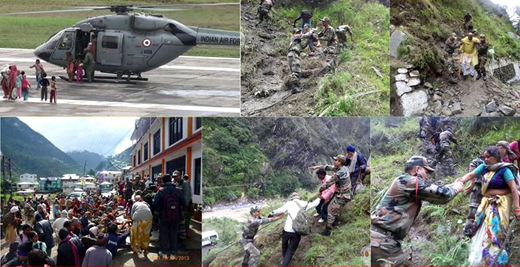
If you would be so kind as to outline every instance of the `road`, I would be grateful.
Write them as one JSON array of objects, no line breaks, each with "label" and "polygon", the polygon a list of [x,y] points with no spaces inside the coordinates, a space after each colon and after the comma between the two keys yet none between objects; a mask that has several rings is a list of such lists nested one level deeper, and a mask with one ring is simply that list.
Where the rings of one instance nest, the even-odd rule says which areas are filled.
[{"label": "road", "polygon": [[[49,78],[53,75],[57,77],[57,101],[56,105],[40,101],[40,91],[35,90],[36,86],[34,69],[29,68],[36,59],[31,49],[20,49],[0,48],[0,68],[8,64],[16,63],[19,71],[25,71],[32,86],[29,90],[29,100],[25,102],[21,100],[11,101],[0,98],[0,116],[22,116],[26,115],[55,116],[135,116],[143,117],[150,116],[240,116],[240,58],[217,58],[182,56],[167,64],[149,72],[143,73],[143,78],[148,78],[148,81],[138,81],[134,84],[118,84],[113,80],[109,83],[70,83],[57,76],[68,76],[64,69],[42,61]],[[112,74],[95,73],[100,76],[116,76]]]}]

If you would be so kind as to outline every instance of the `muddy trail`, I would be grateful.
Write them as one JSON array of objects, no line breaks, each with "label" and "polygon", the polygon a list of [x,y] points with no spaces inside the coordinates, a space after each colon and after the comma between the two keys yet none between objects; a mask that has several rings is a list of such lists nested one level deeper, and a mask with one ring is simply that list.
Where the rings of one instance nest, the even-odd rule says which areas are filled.
[{"label": "muddy trail", "polygon": [[304,91],[293,96],[287,86],[288,78],[290,74],[289,65],[286,58],[290,41],[289,31],[292,27],[291,23],[285,20],[277,13],[274,7],[270,14],[272,19],[257,26],[258,19],[256,14],[257,2],[242,3],[241,13],[242,17],[242,32],[245,39],[242,49],[242,100],[241,111],[243,116],[317,116],[315,95],[320,78],[329,73],[333,72],[337,61],[335,57],[318,52],[313,56],[308,55],[309,49],[304,49],[300,56],[301,60],[302,76],[300,80],[301,87]]}]

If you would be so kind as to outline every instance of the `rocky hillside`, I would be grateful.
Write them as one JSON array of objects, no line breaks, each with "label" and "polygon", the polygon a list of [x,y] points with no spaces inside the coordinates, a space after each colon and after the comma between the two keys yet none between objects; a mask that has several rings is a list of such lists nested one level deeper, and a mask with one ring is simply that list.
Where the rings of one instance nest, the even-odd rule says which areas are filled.
[{"label": "rocky hillside", "polygon": [[65,173],[77,173],[83,167],[72,158],[53,144],[43,136],[33,130],[23,122],[17,118],[1,118],[1,150],[4,155],[11,160],[13,175],[16,179],[20,174],[27,173],[33,173],[40,177],[56,176],[60,177]]},{"label": "rocky hillside", "polygon": [[121,171],[121,169],[127,166],[131,165],[131,154],[132,150],[132,146],[120,153],[116,155],[107,157],[104,161],[100,162],[95,169],[95,170],[100,171]]},{"label": "rocky hillside", "polygon": [[232,202],[242,199],[253,199],[277,196],[286,196],[298,188],[314,188],[318,182],[308,167],[319,164],[330,164],[332,156],[345,152],[346,145],[353,144],[368,158],[369,126],[369,120],[365,118],[258,118],[254,119],[230,118],[208,119],[204,120],[203,140],[204,148],[203,154],[204,165],[203,174],[205,178],[203,186],[205,205],[212,205],[217,202]]},{"label": "rocky hillside", "polygon": [[[270,14],[273,19],[256,27],[258,20],[256,13],[258,1],[247,0],[242,2],[242,33],[244,37],[242,43],[242,114],[249,116],[278,116],[282,115],[301,116],[316,116],[375,115],[388,114],[389,84],[387,58],[389,9],[384,6],[389,1],[361,1],[341,0],[319,1],[277,1]],[[290,74],[286,56],[289,45],[293,21],[303,8],[313,11],[313,27],[318,27],[319,19],[325,16],[330,17],[332,26],[337,27],[346,24],[350,25],[354,33],[354,44],[350,42],[337,54],[331,55],[318,52],[311,57],[306,49],[301,55],[302,77],[300,81],[304,92],[292,96],[287,86],[288,78]]]},{"label": "rocky hillside", "polygon": [[[470,240],[464,236],[462,232],[469,208],[469,198],[460,193],[454,200],[447,205],[440,205],[424,204],[408,236],[403,243],[404,252],[411,255],[414,265],[419,266],[463,266],[468,264],[466,260],[469,254]],[[416,136],[419,131],[419,118],[377,118],[372,120],[371,127],[372,164],[371,191],[372,208],[373,210],[393,180],[402,174],[406,160],[413,155],[423,155],[431,158],[433,154],[432,148]],[[450,183],[467,172],[468,165],[486,146],[494,144],[502,140],[515,140],[519,137],[516,133],[520,130],[520,121],[508,118],[450,118],[440,120],[441,127],[449,125],[454,127],[456,137],[460,143],[459,147],[453,149],[455,166],[450,166],[456,171],[454,175],[448,176],[446,170],[437,168],[438,172],[432,179],[434,183]],[[520,238],[514,234],[511,243],[513,260],[509,263],[513,266],[520,264]],[[520,231],[520,225],[517,224],[515,232]]]},{"label": "rocky hillside", "polygon": [[89,169],[94,169],[105,159],[103,156],[96,153],[84,150],[82,151],[71,151],[67,152],[67,156],[68,155],[72,158],[81,166],[82,166],[86,163],[86,171],[91,170]]},{"label": "rocky hillside", "polygon": [[[435,1],[427,0],[391,0],[391,19],[390,58],[392,84],[391,99],[391,115],[410,115],[479,116],[511,116],[518,112],[520,82],[520,40],[505,9],[488,0],[471,1],[459,0],[452,1],[444,0]],[[443,49],[445,41],[453,31],[461,38],[465,36],[466,31],[463,26],[464,16],[468,11],[473,16],[472,24],[479,34],[485,34],[490,46],[495,52],[493,60],[490,52],[487,66],[488,74],[492,77],[486,81],[474,80],[449,79],[448,63],[451,58]]]}]

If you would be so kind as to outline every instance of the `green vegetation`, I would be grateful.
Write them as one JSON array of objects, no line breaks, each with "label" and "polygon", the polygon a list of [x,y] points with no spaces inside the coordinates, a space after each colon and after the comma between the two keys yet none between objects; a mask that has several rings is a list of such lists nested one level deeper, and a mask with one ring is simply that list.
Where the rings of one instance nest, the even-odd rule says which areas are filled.
[{"label": "green vegetation", "polygon": [[485,34],[491,48],[495,50],[495,57],[512,57],[520,60],[520,41],[510,37],[507,32],[516,32],[507,18],[507,14],[503,14],[496,5],[489,1],[443,0],[400,0],[391,2],[391,24],[401,27],[399,29],[407,33],[408,38],[400,47],[398,51],[401,59],[427,71],[436,72],[440,70],[443,61],[440,50],[442,50],[444,42],[455,31],[461,39],[466,34],[463,27],[464,15],[468,12],[472,14],[474,28],[478,29],[478,34]]},{"label": "green vegetation", "polygon": [[[413,261],[416,265],[456,266],[467,265],[466,261],[469,254],[470,240],[463,236],[462,232],[469,209],[469,198],[460,193],[453,201],[446,205],[435,205],[429,204],[423,205],[421,212],[416,219],[414,226],[403,244],[406,253],[412,253]],[[372,152],[372,175],[371,192],[372,198],[371,209],[375,208],[394,178],[398,177],[403,172],[404,164],[409,157],[420,153],[421,141],[415,136],[419,129],[419,118],[373,118],[371,124]],[[456,121],[455,135],[461,144],[458,148],[453,150],[456,166],[457,176],[463,176],[467,171],[467,167],[472,160],[489,145],[493,145],[502,140],[515,140],[519,137],[515,134],[520,131],[520,121],[511,119],[497,118],[463,118]],[[512,241],[512,251],[511,255],[520,255],[520,240],[514,237]],[[452,183],[456,177],[435,177],[445,183]],[[519,258],[514,256],[510,262],[513,266],[520,264]]]},{"label": "green vegetation", "polygon": [[[319,82],[319,87],[314,96],[318,109],[317,114],[322,114],[326,116],[373,116],[389,114],[389,66],[388,62],[389,28],[389,9],[375,1],[338,0],[329,5],[323,4],[318,8],[311,9],[313,13],[313,24],[319,23],[319,19],[328,16],[333,27],[337,27],[346,24],[350,25],[354,34],[354,45],[349,38],[347,47],[341,50],[339,63],[336,67],[335,72],[327,75]],[[285,9],[276,8],[284,20],[291,21],[298,16],[301,10],[307,8],[302,5],[294,5]],[[382,76],[377,75],[373,68],[377,69]]]},{"label": "green vegetation", "polygon": [[[0,33],[3,37],[0,41],[0,47],[13,48],[23,48],[34,49],[48,39],[51,35],[80,21],[89,17],[114,14],[106,11],[98,11],[28,15],[0,16]],[[238,31],[240,27],[239,5],[233,6],[187,7],[180,12],[164,11],[152,11],[153,14],[159,14],[178,21],[188,26]],[[115,0],[103,1],[99,0],[75,1],[73,5],[67,0],[56,0],[46,1],[44,5],[36,5],[34,0],[11,1],[7,0],[0,0],[3,14],[4,13],[66,9],[94,6],[103,6],[120,4],[147,5],[165,5],[164,1],[153,1]],[[226,57],[239,57],[239,49],[234,47],[198,46],[189,51],[184,55],[199,56]],[[206,0],[180,0],[166,4],[185,3],[200,3],[209,2]],[[235,2],[224,0],[218,0],[210,2]]]},{"label": "green vegetation", "polygon": [[[368,247],[370,238],[369,225],[370,221],[368,216],[369,204],[369,191],[365,190],[355,196],[354,200],[343,209],[339,218],[339,226],[333,232],[332,236],[326,237],[319,235],[316,231],[321,230],[323,225],[315,222],[312,235],[303,237],[290,265],[293,266],[363,266],[368,264],[361,256],[360,252],[363,247]],[[243,224],[235,220],[229,219],[212,219],[204,222],[203,231],[214,230],[219,233],[220,242],[203,260],[206,265],[211,258],[210,266],[236,266],[242,264],[243,250],[238,244]],[[261,251],[260,264],[264,266],[276,266],[280,264],[281,258],[281,236],[285,218],[276,222],[262,226],[254,242]],[[265,208],[261,211],[265,217],[271,211],[281,206],[287,199],[272,199],[266,204],[269,208]],[[316,198],[318,194],[303,190],[297,190],[304,200],[311,201]],[[318,192],[315,187],[312,192]],[[310,214],[315,212],[311,209]]]}]

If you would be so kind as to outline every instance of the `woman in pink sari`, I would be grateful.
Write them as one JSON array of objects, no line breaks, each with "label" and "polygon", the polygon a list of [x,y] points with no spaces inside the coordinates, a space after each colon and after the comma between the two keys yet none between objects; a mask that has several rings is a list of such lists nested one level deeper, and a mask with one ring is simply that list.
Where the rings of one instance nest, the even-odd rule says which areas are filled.
[{"label": "woman in pink sari", "polygon": [[[9,77],[8,82],[8,96],[11,100],[12,98],[12,94],[16,84],[16,79],[20,72],[18,71],[15,63],[13,63],[10,67]],[[15,97],[14,99],[16,99]]]}]

